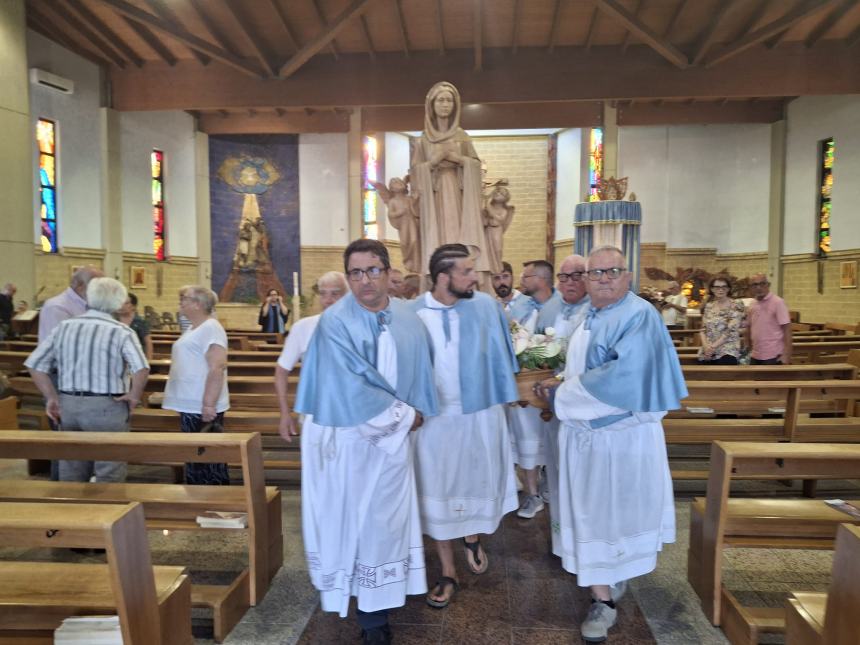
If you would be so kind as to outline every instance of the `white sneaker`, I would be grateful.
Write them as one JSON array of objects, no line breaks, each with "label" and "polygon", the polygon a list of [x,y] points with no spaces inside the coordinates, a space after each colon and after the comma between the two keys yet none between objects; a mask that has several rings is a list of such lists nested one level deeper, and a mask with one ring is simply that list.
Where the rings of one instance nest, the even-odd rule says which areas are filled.
[{"label": "white sneaker", "polygon": [[593,601],[590,607],[587,615],[581,626],[581,634],[584,640],[589,643],[599,643],[606,640],[609,629],[615,624],[617,616],[617,610],[600,601]]},{"label": "white sneaker", "polygon": [[544,503],[542,499],[538,494],[533,496],[529,495],[528,494],[517,512],[518,517],[526,519],[530,519],[534,518],[536,514],[544,509]]}]

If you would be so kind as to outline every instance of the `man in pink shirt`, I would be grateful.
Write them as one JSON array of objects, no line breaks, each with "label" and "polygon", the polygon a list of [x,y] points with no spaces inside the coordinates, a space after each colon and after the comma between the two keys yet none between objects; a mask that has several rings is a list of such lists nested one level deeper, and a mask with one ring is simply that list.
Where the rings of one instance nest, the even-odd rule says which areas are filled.
[{"label": "man in pink shirt", "polygon": [[792,352],[792,340],[790,314],[784,300],[768,291],[770,284],[765,274],[758,273],[750,277],[750,288],[755,300],[749,311],[749,333],[752,343],[751,364],[790,364]]},{"label": "man in pink shirt", "polygon": [[103,272],[95,266],[87,265],[77,270],[73,275],[68,288],[59,294],[47,300],[40,310],[38,337],[39,342],[43,342],[62,321],[85,313],[87,309],[86,292],[90,280],[97,277],[103,277]]}]

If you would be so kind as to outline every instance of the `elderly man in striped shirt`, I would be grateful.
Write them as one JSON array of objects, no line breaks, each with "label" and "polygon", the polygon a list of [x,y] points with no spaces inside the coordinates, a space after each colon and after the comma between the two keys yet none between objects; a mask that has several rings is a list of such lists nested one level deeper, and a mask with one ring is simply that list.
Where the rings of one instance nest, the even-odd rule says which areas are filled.
[{"label": "elderly man in striped shirt", "polygon": [[[88,312],[61,322],[24,362],[34,381],[45,397],[47,415],[64,431],[96,431],[113,432],[128,431],[130,411],[139,403],[149,372],[149,367],[135,332],[113,318],[112,314],[122,307],[127,298],[127,291],[121,283],[111,278],[94,278],[89,283],[86,290]],[[59,461],[59,477],[61,481],[89,481],[93,474],[99,482],[124,481],[126,473],[126,463],[119,462]],[[58,388],[53,385],[50,375],[55,368],[57,372]],[[132,375],[129,388],[127,372]]]}]

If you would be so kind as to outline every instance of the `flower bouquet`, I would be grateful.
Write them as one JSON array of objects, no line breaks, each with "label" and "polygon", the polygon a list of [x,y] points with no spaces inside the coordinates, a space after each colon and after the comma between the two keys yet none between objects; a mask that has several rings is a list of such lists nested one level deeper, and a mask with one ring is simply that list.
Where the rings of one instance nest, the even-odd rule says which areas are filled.
[{"label": "flower bouquet", "polygon": [[512,339],[520,370],[516,377],[520,401],[539,408],[546,409],[547,403],[535,395],[534,385],[553,376],[563,370],[566,356],[566,344],[564,340],[556,337],[554,328],[548,327],[541,333],[530,334],[527,330],[514,322],[511,327]]}]

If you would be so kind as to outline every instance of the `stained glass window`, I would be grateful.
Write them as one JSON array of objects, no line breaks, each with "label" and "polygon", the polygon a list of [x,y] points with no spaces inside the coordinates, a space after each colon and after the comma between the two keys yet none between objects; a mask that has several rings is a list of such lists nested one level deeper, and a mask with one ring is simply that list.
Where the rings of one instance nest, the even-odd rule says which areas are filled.
[{"label": "stained glass window", "polygon": [[379,171],[378,144],[375,136],[365,136],[363,140],[363,175],[362,179],[363,193],[362,213],[363,217],[363,238],[378,239],[377,204],[377,194],[370,182],[378,181]]},{"label": "stained glass window", "polygon": [[57,194],[56,143],[56,122],[41,118],[37,120],[36,136],[39,152],[40,217],[40,236],[42,250],[47,253],[54,253],[58,252],[57,231]]},{"label": "stained glass window", "polygon": [[166,259],[165,238],[165,216],[163,175],[164,165],[164,152],[154,149],[151,155],[151,192],[153,216],[154,237],[153,246],[156,259],[161,261]]},{"label": "stained glass window", "polygon": [[589,157],[589,202],[599,201],[599,197],[597,193],[597,188],[598,182],[603,178],[603,160],[604,156],[603,145],[603,133],[602,128],[592,128],[590,132]]},{"label": "stained glass window", "polygon": [[835,147],[833,137],[820,142],[820,187],[818,198],[817,254],[821,257],[825,257],[831,251],[830,217],[831,213],[831,196],[833,184],[833,169],[835,158]]}]

